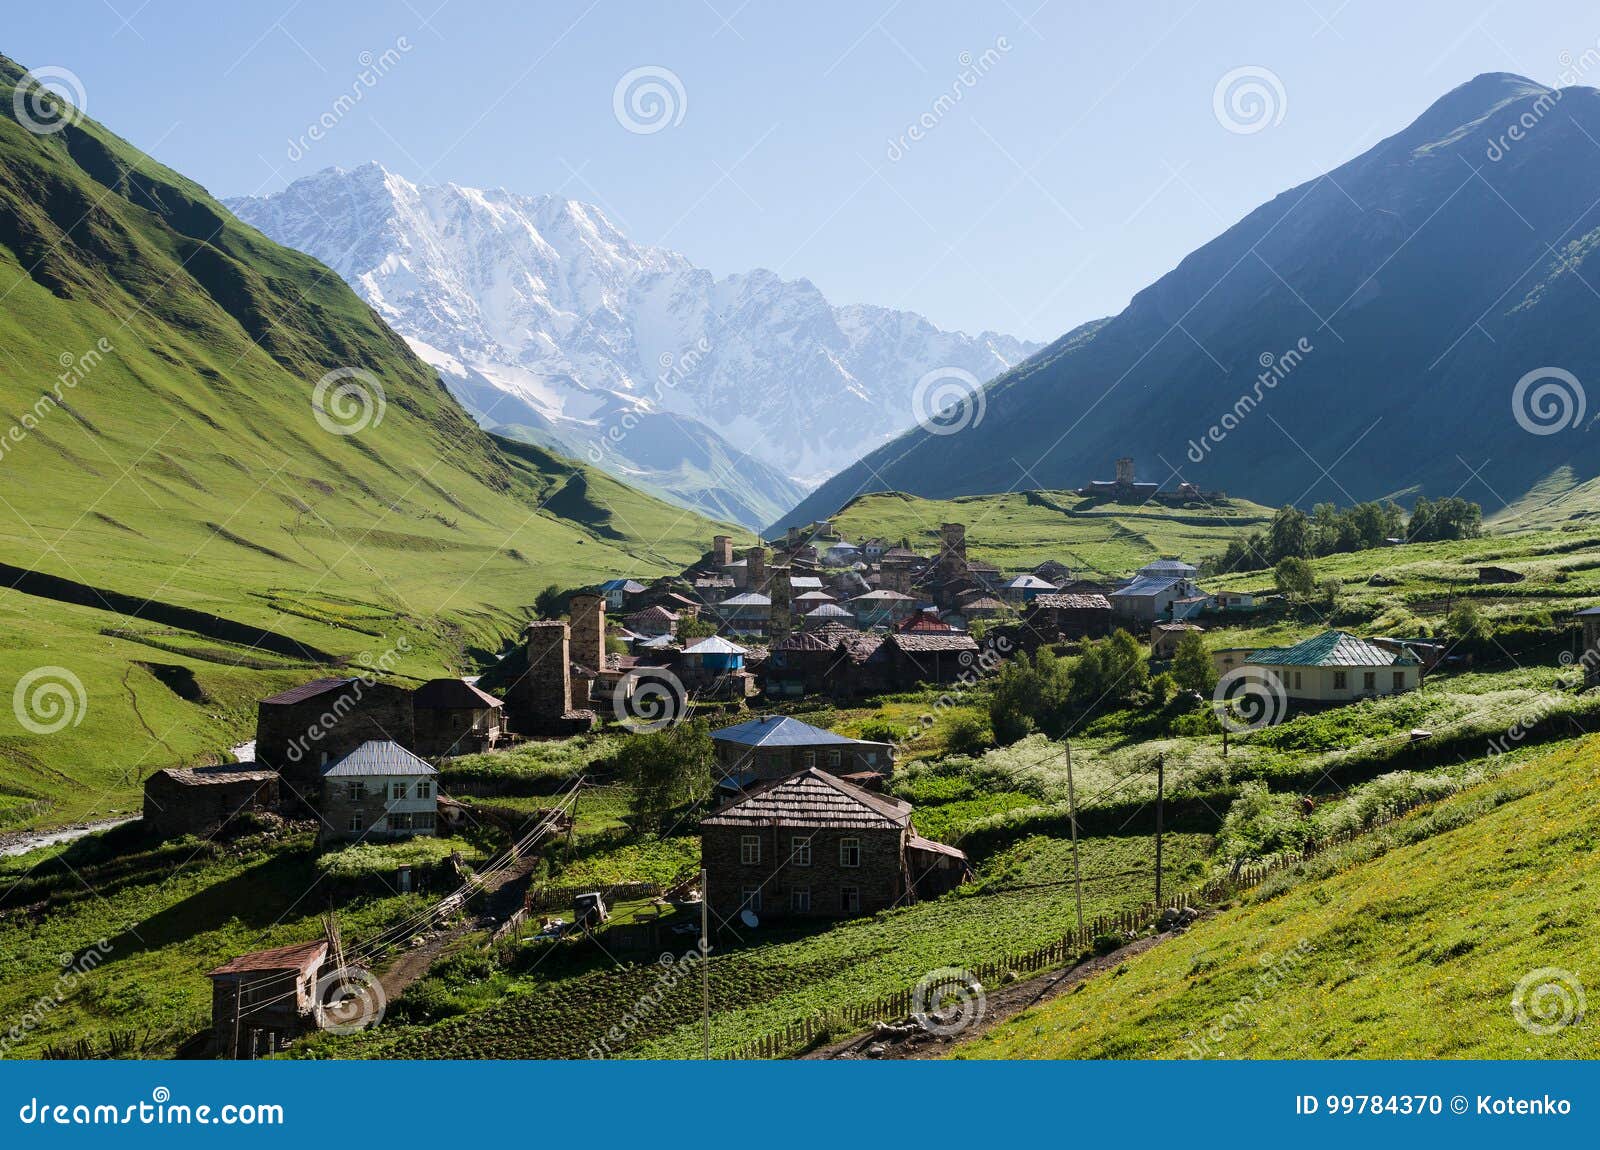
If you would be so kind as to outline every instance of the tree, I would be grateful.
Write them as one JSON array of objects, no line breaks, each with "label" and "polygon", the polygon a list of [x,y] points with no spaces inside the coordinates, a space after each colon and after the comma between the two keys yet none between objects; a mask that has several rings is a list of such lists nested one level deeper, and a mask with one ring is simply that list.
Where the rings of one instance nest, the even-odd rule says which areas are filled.
[{"label": "tree", "polygon": [[1310,522],[1302,511],[1292,506],[1283,506],[1274,516],[1268,529],[1268,555],[1275,563],[1286,557],[1305,558],[1311,554],[1310,543]]},{"label": "tree", "polygon": [[715,750],[707,727],[702,721],[684,723],[629,737],[616,758],[619,772],[632,789],[630,805],[636,824],[642,829],[658,830],[667,814],[678,809],[704,800],[711,792]]},{"label": "tree", "polygon": [[707,638],[717,634],[718,629],[716,624],[700,617],[685,614],[679,616],[675,629],[675,635],[680,643],[688,643],[703,638]]},{"label": "tree", "polygon": [[990,744],[991,740],[989,727],[977,716],[970,714],[960,714],[951,720],[945,731],[945,749],[949,754],[971,756],[982,754]]},{"label": "tree", "polygon": [[1476,605],[1470,601],[1462,600],[1452,608],[1446,618],[1446,629],[1449,636],[1456,640],[1477,640],[1487,638],[1491,633],[1491,627]]},{"label": "tree", "polygon": [[1293,599],[1304,599],[1310,596],[1315,586],[1315,576],[1311,565],[1306,559],[1290,556],[1279,561],[1274,570],[1274,581],[1279,592]]},{"label": "tree", "polygon": [[1181,637],[1176,648],[1171,669],[1171,675],[1181,689],[1208,695],[1215,686],[1217,674],[1200,632],[1190,630]]},{"label": "tree", "polygon": [[1087,642],[1071,676],[1071,696],[1073,703],[1092,710],[1102,705],[1126,703],[1135,693],[1143,691],[1149,683],[1149,669],[1142,644],[1126,631],[1120,629],[1107,639]]},{"label": "tree", "polygon": [[1064,663],[1049,650],[1040,650],[1031,662],[1025,653],[1005,663],[995,678],[989,709],[991,727],[995,741],[1003,746],[1013,743],[1037,729],[1054,726],[1067,698],[1069,679]]},{"label": "tree", "polygon": [[541,620],[554,620],[566,613],[568,601],[568,597],[561,587],[555,584],[550,584],[536,595],[534,606],[535,612]]}]

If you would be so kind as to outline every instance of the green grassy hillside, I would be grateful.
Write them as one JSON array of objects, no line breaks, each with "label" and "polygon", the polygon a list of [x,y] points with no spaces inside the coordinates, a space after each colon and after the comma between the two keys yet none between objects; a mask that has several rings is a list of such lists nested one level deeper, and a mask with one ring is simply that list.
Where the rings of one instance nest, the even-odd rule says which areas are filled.
[{"label": "green grassy hillside", "polygon": [[1209,1057],[1292,1058],[1593,1058],[1600,1054],[1600,1029],[1591,1015],[1539,1034],[1519,1024],[1512,1003],[1526,977],[1520,1001],[1531,1022],[1556,1022],[1578,987],[1600,988],[1593,938],[1600,927],[1600,740],[1590,738],[1549,752],[1512,773],[1419,811],[1367,839],[1313,860],[1306,875],[1271,880],[1253,895],[1071,994],[1020,1015],[962,1051],[965,1056],[1007,1058]]},{"label": "green grassy hillside", "polygon": [[1225,499],[1203,507],[1175,508],[1157,504],[1118,504],[1061,491],[1031,491],[940,500],[927,499],[896,492],[867,494],[853,499],[833,520],[851,542],[877,535],[893,541],[908,538],[913,549],[936,552],[941,522],[966,523],[969,555],[1008,570],[1028,569],[1047,559],[1058,559],[1088,576],[1123,576],[1159,555],[1180,555],[1195,561],[1203,555],[1221,552],[1233,535],[1259,529],[1271,518],[1271,510],[1245,500]]},{"label": "green grassy hillside", "polygon": [[[500,647],[543,585],[675,568],[704,550],[714,526],[573,462],[480,432],[421,361],[326,267],[243,226],[203,190],[86,119],[41,135],[11,117],[18,65],[0,60],[0,304],[0,685],[8,695],[23,683],[15,708],[0,703],[0,822],[68,818],[130,806],[149,770],[212,755],[249,732],[256,697],[331,666],[395,649],[396,670],[419,677],[472,665]],[[63,683],[62,712],[37,688]],[[332,387],[314,408],[319,381],[341,370]]]}]

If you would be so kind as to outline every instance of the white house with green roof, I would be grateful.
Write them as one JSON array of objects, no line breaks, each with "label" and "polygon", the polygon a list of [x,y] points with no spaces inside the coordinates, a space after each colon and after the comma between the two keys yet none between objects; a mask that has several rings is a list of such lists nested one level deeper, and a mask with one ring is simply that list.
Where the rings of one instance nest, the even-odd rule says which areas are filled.
[{"label": "white house with green roof", "polygon": [[[1400,694],[1420,686],[1421,664],[1412,654],[1391,652],[1343,631],[1329,630],[1292,646],[1256,649],[1245,654],[1235,650],[1217,653],[1220,671],[1239,666],[1261,667],[1275,677],[1289,699],[1312,702],[1346,702],[1364,698]],[[1222,656],[1229,656],[1224,667]]]}]

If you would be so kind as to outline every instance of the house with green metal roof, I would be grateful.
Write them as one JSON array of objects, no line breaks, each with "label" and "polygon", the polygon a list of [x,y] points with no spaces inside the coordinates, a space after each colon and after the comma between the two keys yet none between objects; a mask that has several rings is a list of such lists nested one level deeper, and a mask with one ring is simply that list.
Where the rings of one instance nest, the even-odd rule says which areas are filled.
[{"label": "house with green metal roof", "polygon": [[[1275,678],[1289,699],[1312,702],[1341,702],[1402,693],[1420,686],[1421,663],[1413,654],[1388,650],[1343,631],[1329,630],[1290,646],[1254,649],[1240,659],[1238,650],[1214,653],[1221,671],[1247,665],[1262,668]],[[1222,656],[1227,656],[1227,666],[1222,665]]]}]

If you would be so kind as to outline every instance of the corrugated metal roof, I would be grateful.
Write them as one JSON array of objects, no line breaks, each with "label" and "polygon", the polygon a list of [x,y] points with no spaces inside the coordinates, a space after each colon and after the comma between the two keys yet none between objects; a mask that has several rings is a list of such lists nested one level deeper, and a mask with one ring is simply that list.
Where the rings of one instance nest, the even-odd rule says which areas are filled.
[{"label": "corrugated metal roof", "polygon": [[853,618],[851,612],[835,603],[823,603],[823,604],[807,612],[805,617],[812,618]]},{"label": "corrugated metal roof", "polygon": [[283,705],[298,703],[347,686],[357,681],[353,678],[345,678],[323,677],[261,700],[262,704]]},{"label": "corrugated metal roof", "polygon": [[386,740],[369,740],[342,758],[331,764],[323,772],[323,777],[342,777],[408,775],[434,775],[438,772],[426,762],[394,742]]},{"label": "corrugated metal roof", "polygon": [[747,649],[737,645],[719,636],[712,636],[701,640],[684,649],[684,654],[707,655],[719,654],[736,655],[743,655],[748,654]]},{"label": "corrugated metal roof", "polygon": [[325,956],[329,945],[324,939],[241,955],[208,972],[209,976],[282,970],[303,970],[314,963],[319,965]]},{"label": "corrugated metal roof", "polygon": [[1110,597],[1138,597],[1155,596],[1177,584],[1183,582],[1183,578],[1168,576],[1152,576],[1138,576],[1128,585],[1112,592]]},{"label": "corrugated metal roof", "polygon": [[911,805],[869,793],[814,767],[763,786],[702,820],[702,826],[754,827],[775,825],[848,829],[898,829],[909,825]]},{"label": "corrugated metal roof", "polygon": [[747,592],[732,597],[723,601],[720,605],[721,607],[762,606],[770,606],[772,600],[768,596],[753,592]]},{"label": "corrugated metal roof", "polygon": [[1270,648],[1251,651],[1247,661],[1254,664],[1300,666],[1372,667],[1400,664],[1409,665],[1417,661],[1412,657],[1398,655],[1342,631],[1330,630],[1286,648]]},{"label": "corrugated metal roof", "polygon": [[906,845],[908,850],[936,853],[964,860],[968,858],[963,851],[947,844],[913,834],[908,837]]},{"label": "corrugated metal roof", "polygon": [[791,581],[792,589],[820,590],[823,584],[820,577],[812,576],[792,576]]},{"label": "corrugated metal roof", "polygon": [[838,745],[856,745],[864,742],[785,716],[764,716],[711,733],[713,740],[749,746],[775,747],[782,746]]}]

